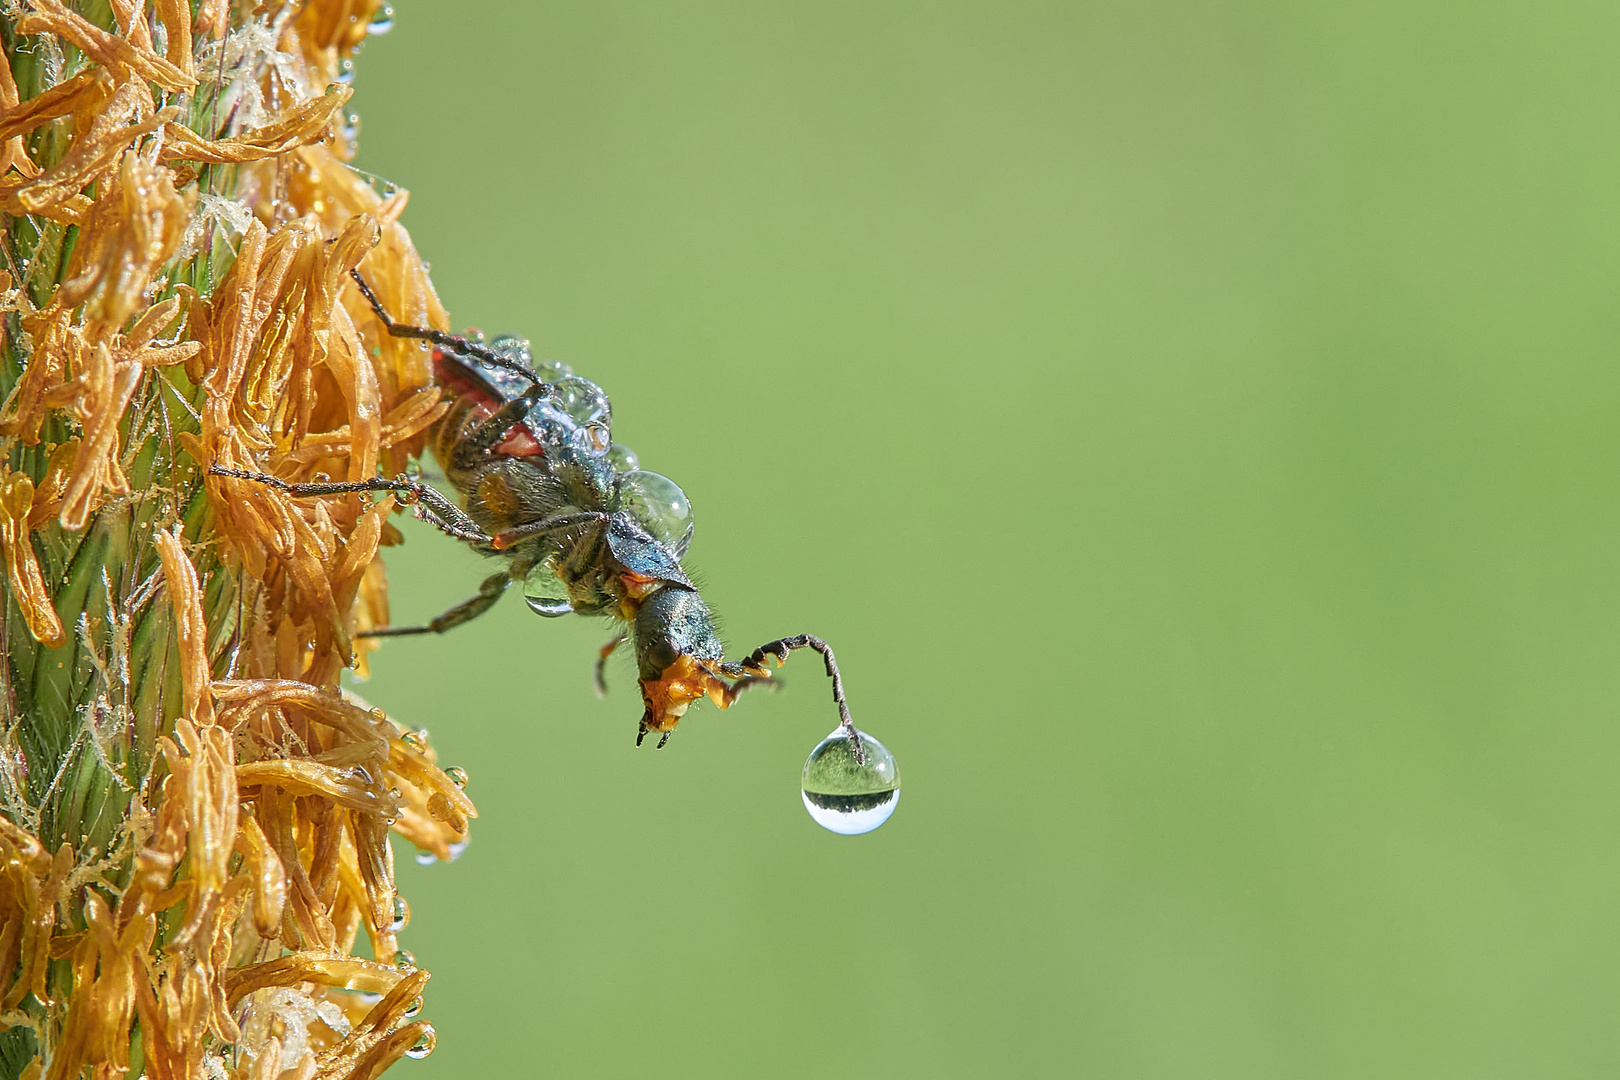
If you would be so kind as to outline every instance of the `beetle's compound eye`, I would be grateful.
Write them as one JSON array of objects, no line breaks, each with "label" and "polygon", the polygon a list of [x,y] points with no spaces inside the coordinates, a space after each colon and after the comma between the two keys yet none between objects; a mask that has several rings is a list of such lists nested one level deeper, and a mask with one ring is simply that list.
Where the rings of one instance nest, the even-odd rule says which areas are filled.
[{"label": "beetle's compound eye", "polygon": [[679,650],[673,641],[666,637],[655,638],[646,648],[644,655],[648,666],[661,673],[674,663],[680,656]]}]

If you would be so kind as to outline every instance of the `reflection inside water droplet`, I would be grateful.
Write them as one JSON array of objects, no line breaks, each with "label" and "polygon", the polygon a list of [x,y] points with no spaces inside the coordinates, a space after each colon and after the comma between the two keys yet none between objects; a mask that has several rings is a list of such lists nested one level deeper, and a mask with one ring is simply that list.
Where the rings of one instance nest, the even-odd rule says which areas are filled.
[{"label": "reflection inside water droplet", "polygon": [[403,897],[396,894],[393,903],[393,918],[387,929],[390,933],[397,933],[405,928],[409,923],[411,911],[408,903]]},{"label": "reflection inside water droplet", "polygon": [[897,807],[900,790],[900,776],[893,756],[879,741],[861,731],[860,738],[865,758],[864,764],[856,760],[853,743],[841,726],[816,745],[806,762],[802,776],[802,797],[807,811],[819,825],[841,835],[856,835],[872,831],[887,821]]},{"label": "reflection inside water droplet", "polygon": [[436,1033],[431,1025],[425,1025],[421,1036],[411,1049],[406,1052],[406,1056],[415,1059],[424,1058],[431,1054],[436,1044]]}]

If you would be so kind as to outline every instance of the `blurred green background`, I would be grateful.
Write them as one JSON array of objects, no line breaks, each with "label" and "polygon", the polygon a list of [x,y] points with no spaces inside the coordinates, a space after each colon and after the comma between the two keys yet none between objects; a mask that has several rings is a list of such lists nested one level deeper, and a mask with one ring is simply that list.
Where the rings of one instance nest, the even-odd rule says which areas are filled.
[{"label": "blurred green background", "polygon": [[[536,619],[514,600],[448,638],[388,643],[363,694],[406,722],[428,726],[445,762],[466,767],[482,817],[460,863],[419,868],[403,850],[399,877],[416,915],[402,941],[435,973],[427,1000],[440,1048],[406,1077],[1601,1077],[1620,1070],[1620,727],[1616,721],[1620,204],[1613,4],[1168,2],[538,3],[398,1],[398,25],[357,61],[362,167],[412,190],[406,221],[457,324],[522,332],[612,393],[616,435],[685,487],[698,511],[693,566],[734,650],[808,630],[837,646],[858,721],[897,753],[906,792],[893,821],[869,837],[840,839],[810,822],[796,792],[803,757],[836,720],[814,658],[794,660],[785,691],[691,714],[664,752],[632,747],[640,706],[627,665],[600,702],[589,680],[602,625]],[[396,620],[417,621],[472,593],[487,567],[454,543],[416,527],[389,557]]]}]

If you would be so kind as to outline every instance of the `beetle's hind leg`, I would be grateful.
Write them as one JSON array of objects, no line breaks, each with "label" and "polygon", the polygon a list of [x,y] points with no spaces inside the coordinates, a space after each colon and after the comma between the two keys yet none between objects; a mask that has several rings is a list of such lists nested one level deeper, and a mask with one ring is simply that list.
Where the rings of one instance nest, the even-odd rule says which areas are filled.
[{"label": "beetle's hind leg", "polygon": [[594,666],[594,685],[598,697],[605,697],[607,693],[605,670],[606,664],[609,658],[616,649],[628,639],[628,631],[620,633],[600,648],[599,657]]},{"label": "beetle's hind leg", "polygon": [[377,477],[362,481],[293,483],[269,474],[251,472],[214,465],[209,468],[209,474],[261,483],[295,497],[304,497],[361,492],[380,493],[390,492],[402,495],[401,503],[412,506],[414,515],[450,536],[472,543],[489,544],[493,539],[463,510],[433,487],[404,476],[388,479]]},{"label": "beetle's hind leg", "polygon": [[392,318],[357,269],[350,269],[350,275],[374,313],[391,336],[424,340],[465,356],[469,356],[520,375],[537,385],[544,385],[539,375],[529,366],[502,355],[463,336],[452,334],[432,328],[397,322]]},{"label": "beetle's hind leg", "polygon": [[425,634],[429,633],[440,634],[471,621],[491,608],[502,596],[513,580],[508,572],[503,571],[489,577],[481,584],[477,595],[451,608],[425,625],[381,627],[355,635],[362,638],[374,638]]}]

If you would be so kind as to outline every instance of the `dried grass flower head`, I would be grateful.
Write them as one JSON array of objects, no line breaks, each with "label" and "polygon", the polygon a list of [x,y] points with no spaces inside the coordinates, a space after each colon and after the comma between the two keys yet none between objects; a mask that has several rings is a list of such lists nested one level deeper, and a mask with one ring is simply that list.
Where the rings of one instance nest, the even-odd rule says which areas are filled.
[{"label": "dried grass flower head", "polygon": [[317,0],[261,4],[128,0],[76,10],[56,0],[0,3],[0,206],[5,226],[0,282],[0,552],[4,558],[6,660],[0,688],[0,1075],[200,1077],[372,1078],[401,1056],[431,1049],[433,1029],[417,1016],[427,975],[396,942],[409,911],[395,891],[390,832],[443,859],[459,850],[476,809],[424,740],[338,687],[345,668],[363,670],[371,642],[355,635],[389,620],[381,547],[397,541],[391,498],[298,502],[266,486],[207,474],[208,465],[267,472],[294,481],[400,472],[445,410],[421,345],[386,335],[347,278],[357,265],[392,311],[418,324],[445,326],[445,315],[400,219],[407,193],[380,194],[347,164],[354,144],[339,67],[364,40],[377,0]]}]

